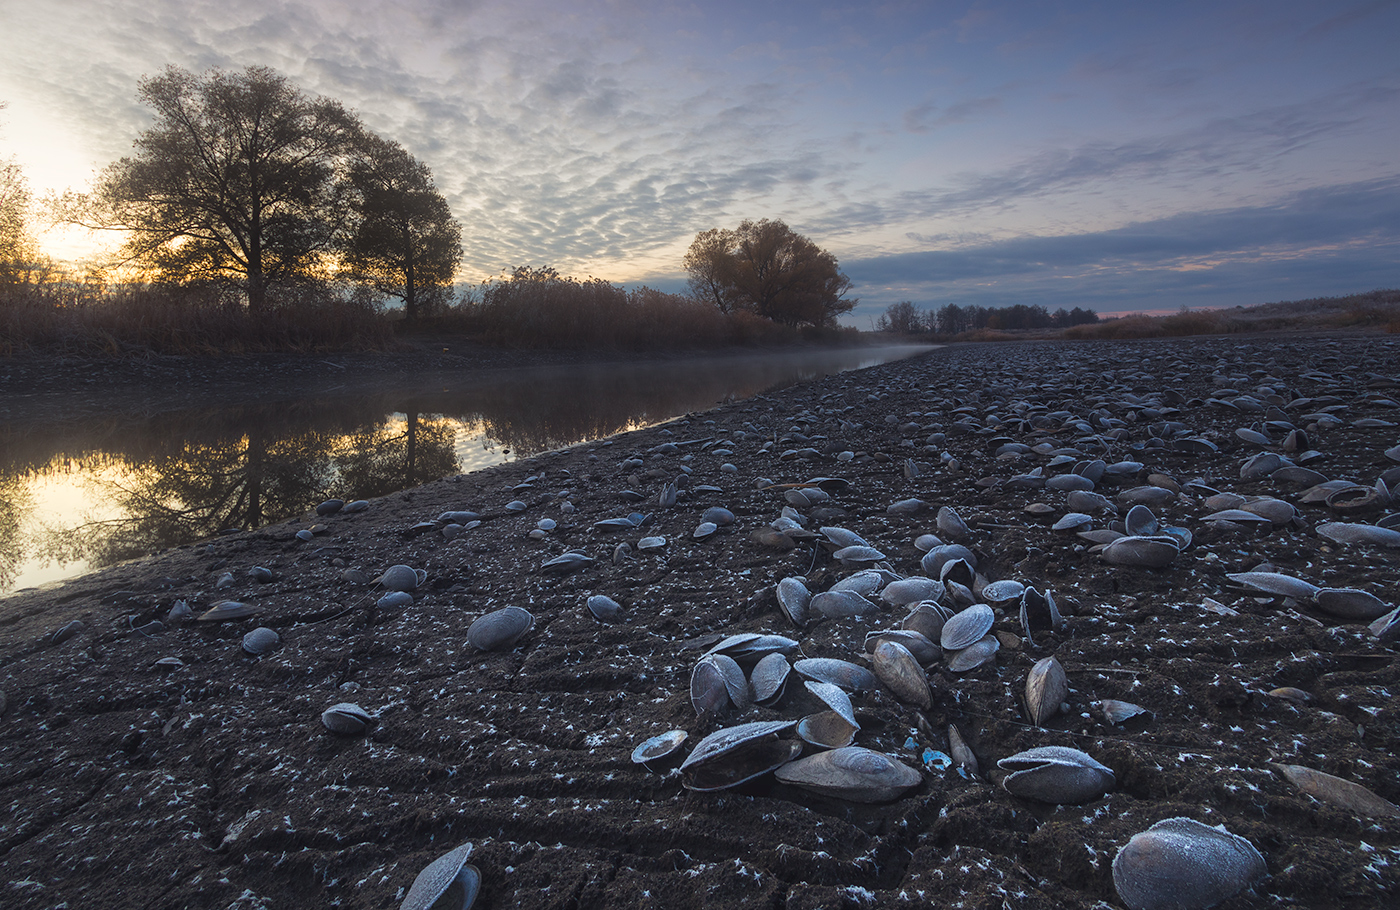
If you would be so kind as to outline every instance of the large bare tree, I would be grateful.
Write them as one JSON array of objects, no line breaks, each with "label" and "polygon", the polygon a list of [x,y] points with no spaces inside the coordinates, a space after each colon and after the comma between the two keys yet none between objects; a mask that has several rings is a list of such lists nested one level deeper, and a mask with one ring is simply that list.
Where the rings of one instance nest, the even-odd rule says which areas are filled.
[{"label": "large bare tree", "polygon": [[744,221],[734,230],[714,229],[698,233],[683,262],[691,277],[691,287],[699,296],[712,301],[725,313],[741,308],[786,325],[834,326],[838,316],[851,310],[857,301],[843,297],[852,284],[839,269],[836,258],[779,220]]},{"label": "large bare tree", "polygon": [[360,140],[357,155],[349,166],[347,182],[351,222],[342,250],[342,263],[354,278],[365,281],[381,293],[402,298],[406,321],[415,320],[424,301],[445,296],[452,283],[462,253],[461,230],[441,193],[435,187],[430,170],[395,142],[367,133]]},{"label": "large bare tree", "polygon": [[232,282],[245,290],[251,314],[264,309],[269,286],[314,277],[337,238],[343,215],[336,174],[360,131],[357,120],[337,102],[304,94],[281,75],[266,67],[250,67],[234,74],[212,69],[199,77],[174,66],[140,83],[139,98],[156,110],[156,123],[135,139],[136,155],[123,158],[103,170],[93,195],[83,198],[83,220],[96,226],[127,231],[124,258],[154,278],[182,282]]}]

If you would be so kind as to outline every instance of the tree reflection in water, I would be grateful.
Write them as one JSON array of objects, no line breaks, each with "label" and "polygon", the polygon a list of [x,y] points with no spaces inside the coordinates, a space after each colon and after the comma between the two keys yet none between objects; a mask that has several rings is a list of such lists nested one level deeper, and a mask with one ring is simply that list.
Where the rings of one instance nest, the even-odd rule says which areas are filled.
[{"label": "tree reflection in water", "polygon": [[[325,498],[373,498],[462,471],[458,449],[478,433],[489,458],[473,459],[473,468],[504,460],[496,446],[525,457],[708,408],[727,398],[744,398],[803,378],[907,356],[921,348],[896,351],[862,350],[565,367],[490,373],[465,379],[455,376],[420,377],[414,389],[341,388],[303,399],[233,408],[212,402],[209,409],[153,416],[116,414],[78,426],[56,420],[0,426],[0,593],[25,580],[14,567],[37,555],[53,562],[99,566],[212,536],[227,528],[252,528],[306,513]],[[87,502],[89,512],[75,528],[72,515],[35,520],[34,482],[59,483],[69,471],[86,480],[73,482],[69,502]],[[689,431],[704,435],[703,423]]]}]

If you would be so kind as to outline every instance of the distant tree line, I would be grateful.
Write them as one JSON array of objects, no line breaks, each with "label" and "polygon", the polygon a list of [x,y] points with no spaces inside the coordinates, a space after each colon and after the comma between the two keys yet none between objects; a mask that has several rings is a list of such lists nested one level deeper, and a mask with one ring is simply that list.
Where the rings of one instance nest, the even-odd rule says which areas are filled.
[{"label": "distant tree line", "polygon": [[904,334],[924,334],[955,335],[980,329],[1005,330],[1063,328],[1099,322],[1099,318],[1095,310],[1076,307],[1068,311],[1061,307],[1051,313],[1045,306],[1017,304],[1009,307],[994,308],[948,304],[936,310],[922,310],[909,301],[902,301],[889,306],[876,322],[876,331]]}]

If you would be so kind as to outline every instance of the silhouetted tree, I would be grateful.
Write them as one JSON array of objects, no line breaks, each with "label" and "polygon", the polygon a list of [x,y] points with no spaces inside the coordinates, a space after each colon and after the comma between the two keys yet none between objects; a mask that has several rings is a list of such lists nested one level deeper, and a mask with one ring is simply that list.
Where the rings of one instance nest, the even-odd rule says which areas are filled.
[{"label": "silhouetted tree", "polygon": [[902,301],[888,306],[877,324],[877,330],[903,334],[913,334],[921,332],[926,328],[922,312],[913,305],[912,301]]},{"label": "silhouetted tree", "polygon": [[367,282],[379,292],[403,299],[405,319],[415,320],[422,304],[446,297],[462,254],[461,229],[433,182],[430,169],[407,153],[399,144],[368,133],[361,138],[358,151],[349,168],[347,180],[352,221],[343,246],[343,262],[355,279]]},{"label": "silhouetted tree", "polygon": [[780,221],[763,220],[756,222],[745,220],[733,231],[714,229],[698,233],[684,260],[694,291],[726,312],[741,308],[788,326],[807,324],[820,327],[834,326],[838,316],[851,310],[857,301],[843,298],[851,286],[848,277],[839,271],[837,259]]},{"label": "silhouetted tree", "polygon": [[266,67],[250,67],[236,74],[212,70],[199,77],[172,65],[158,76],[141,80],[138,97],[156,110],[156,124],[136,137],[136,156],[121,159],[103,170],[93,195],[66,199],[70,215],[91,225],[129,232],[123,251],[126,260],[161,280],[233,282],[246,292],[251,313],[264,309],[270,284],[300,280],[317,273],[341,223],[342,207],[337,193],[336,168],[360,133],[356,119],[337,102],[305,95],[281,75]]}]

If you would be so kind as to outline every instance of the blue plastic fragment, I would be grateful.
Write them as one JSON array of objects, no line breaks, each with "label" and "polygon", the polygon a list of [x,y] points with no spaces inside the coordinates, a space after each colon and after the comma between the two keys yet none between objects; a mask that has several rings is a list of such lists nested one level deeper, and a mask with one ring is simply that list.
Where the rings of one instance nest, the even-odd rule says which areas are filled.
[{"label": "blue plastic fragment", "polygon": [[916,750],[918,746],[917,742],[912,736],[907,738],[903,747],[909,750]]},{"label": "blue plastic fragment", "polygon": [[925,766],[931,769],[941,771],[945,770],[952,765],[952,761],[951,757],[942,752],[931,749],[925,749],[922,755],[922,760]]}]

